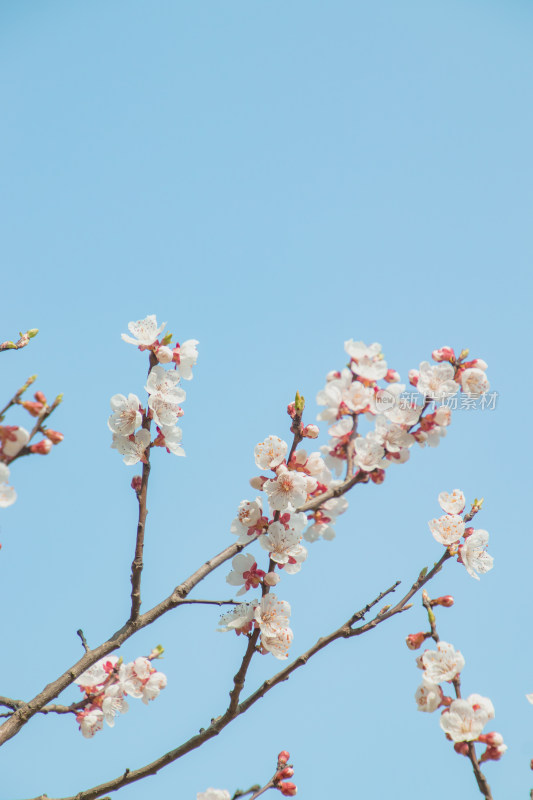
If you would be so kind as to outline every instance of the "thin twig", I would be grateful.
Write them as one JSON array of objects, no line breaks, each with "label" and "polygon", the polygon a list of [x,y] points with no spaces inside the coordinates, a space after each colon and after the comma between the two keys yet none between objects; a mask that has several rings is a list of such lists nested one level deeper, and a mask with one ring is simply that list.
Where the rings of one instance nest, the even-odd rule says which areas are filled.
[{"label": "thin twig", "polygon": [[76,633],[80,638],[85,651],[85,652],[89,652],[90,649],[87,642],[82,629],[78,629]]}]

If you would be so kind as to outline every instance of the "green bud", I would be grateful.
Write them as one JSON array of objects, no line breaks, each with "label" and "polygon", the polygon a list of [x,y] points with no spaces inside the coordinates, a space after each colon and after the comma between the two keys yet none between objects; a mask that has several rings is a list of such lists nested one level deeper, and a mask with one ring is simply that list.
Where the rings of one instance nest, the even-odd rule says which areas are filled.
[{"label": "green bud", "polygon": [[27,334],[30,339],[35,337],[38,333],[39,329],[35,328],[27,331]]},{"label": "green bud", "polygon": [[298,390],[295,396],[295,402],[294,400],[295,407],[295,411],[300,417],[305,407],[305,398],[299,394]]}]

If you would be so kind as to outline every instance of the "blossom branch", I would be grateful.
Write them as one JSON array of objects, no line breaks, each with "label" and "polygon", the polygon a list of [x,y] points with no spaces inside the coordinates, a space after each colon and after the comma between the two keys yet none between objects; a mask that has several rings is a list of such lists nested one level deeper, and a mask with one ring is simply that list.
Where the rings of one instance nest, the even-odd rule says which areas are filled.
[{"label": "blossom branch", "polygon": [[23,334],[21,331],[19,334],[19,339],[15,343],[11,341],[6,341],[0,344],[0,352],[8,350],[17,350],[22,348],[28,345],[30,340],[36,336],[39,330],[35,328],[27,331]]},{"label": "blossom branch", "polygon": [[32,453],[30,443],[34,436],[39,432],[45,434],[45,431],[42,426],[44,422],[56,409],[61,403],[64,395],[60,394],[55,399],[51,406],[45,404],[41,412],[37,418],[37,420],[30,433],[27,443],[13,456],[6,461],[10,464],[21,457],[29,455]]},{"label": "blossom branch", "polygon": [[15,394],[9,401],[0,411],[0,421],[2,421],[7,410],[14,405],[18,404],[20,398],[25,391],[36,381],[37,375],[34,375],[29,377],[25,383]]}]

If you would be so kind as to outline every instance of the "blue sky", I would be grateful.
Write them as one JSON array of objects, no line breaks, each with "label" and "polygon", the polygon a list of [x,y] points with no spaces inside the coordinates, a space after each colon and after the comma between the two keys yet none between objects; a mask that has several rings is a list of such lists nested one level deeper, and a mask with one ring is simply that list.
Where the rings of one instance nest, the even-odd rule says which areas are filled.
[{"label": "blue sky", "polygon": [[[441,555],[426,526],[438,512],[437,494],[457,487],[486,501],[477,524],[490,532],[495,569],[478,583],[454,562],[435,580],[434,594],[453,593],[457,605],[439,615],[440,636],[464,652],[463,689],[492,697],[509,752],[485,770],[496,797],[527,797],[531,781],[533,710],[523,695],[533,690],[530,637],[529,459],[527,449],[533,192],[532,4],[510,0],[427,2],[139,2],[0,2],[2,291],[1,341],[33,326],[41,332],[26,350],[2,355],[2,402],[33,372],[46,395],[65,394],[54,423],[66,439],[49,457],[20,460],[11,473],[20,498],[0,519],[3,659],[0,668],[0,694],[28,699],[80,656],[79,626],[94,646],[121,625],[129,610],[129,573],[136,525],[136,502],[129,485],[133,473],[109,447],[109,399],[114,393],[142,392],[147,364],[138,351],[119,340],[129,321],[155,313],[179,339],[198,338],[201,357],[188,390],[183,426],[187,459],[157,458],[151,478],[143,609],[155,603],[208,557],[233,541],[228,528],[256,470],[252,448],[269,433],[288,437],[286,406],[297,388],[307,399],[308,423],[318,412],[314,399],[328,371],[344,366],[344,340],[380,341],[388,362],[404,376],[440,346],[466,347],[487,361],[498,403],[495,411],[459,411],[439,448],[413,452],[409,464],[391,469],[383,486],[357,487],[333,543],[317,542],[300,574],[285,579],[278,594],[291,603],[296,655],[397,579],[408,582]],[[116,795],[127,800],[191,798],[209,785],[233,789],[268,779],[280,748],[292,752],[300,797],[314,800],[329,795],[380,797],[480,797],[466,760],[454,754],[433,716],[418,714],[412,698],[420,677],[403,638],[425,627],[419,606],[370,634],[332,646],[208,745],[159,774]],[[5,749],[0,800],[70,795],[152,759],[183,741],[221,712],[242,651],[240,638],[216,634],[217,609],[183,608],[128,642],[121,652],[127,661],[163,643],[169,686],[148,709],[140,704],[89,742],[70,718],[36,718]],[[223,568],[198,588],[197,597],[229,597]],[[250,670],[250,689],[277,669],[279,662],[264,656]],[[61,700],[78,699],[72,689]]]}]

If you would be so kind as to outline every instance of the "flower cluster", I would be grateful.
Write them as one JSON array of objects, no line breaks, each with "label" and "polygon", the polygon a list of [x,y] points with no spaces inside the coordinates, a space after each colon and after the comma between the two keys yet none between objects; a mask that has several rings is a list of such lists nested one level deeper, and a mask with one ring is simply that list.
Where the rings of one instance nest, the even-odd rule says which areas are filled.
[{"label": "flower cluster", "polygon": [[151,660],[161,656],[163,649],[158,645],[148,658],[140,657],[125,665],[117,656],[110,656],[99,661],[82,674],[76,681],[85,695],[83,706],[75,717],[84,738],[91,738],[98,731],[102,729],[104,720],[112,728],[115,724],[115,718],[118,714],[128,712],[129,706],[124,697],[140,698],[146,704],[157,697],[162,689],[166,687],[167,681],[166,676],[152,667]]},{"label": "flower cluster", "polygon": [[[278,756],[275,774],[264,787],[254,786],[246,792],[236,791],[234,797],[236,797],[254,792],[254,797],[264,793],[268,789],[276,789],[280,791],[283,796],[295,796],[297,793],[297,788],[295,784],[286,780],[294,775],[294,770],[292,765],[288,764],[290,754],[286,751],[281,751]],[[230,800],[230,794],[227,790],[211,788],[209,788],[202,792],[197,793],[197,800]]]},{"label": "flower cluster", "polygon": [[[134,394],[125,395],[117,394],[111,398],[112,413],[108,420],[108,425],[113,435],[112,447],[124,456],[124,464],[131,465],[147,460],[146,450],[153,446],[165,447],[167,451],[182,457],[186,454],[181,445],[182,433],[176,422],[184,413],[180,404],[186,399],[186,392],[178,385],[181,377],[186,380],[192,379],[192,367],[197,361],[196,339],[170,347],[172,336],[168,333],[161,341],[157,338],[167,323],[158,327],[155,315],[150,315],[143,320],[128,323],[128,328],[132,335],[122,334],[123,340],[150,352],[151,368],[145,388],[149,396],[147,409],[143,409],[138,397]],[[157,427],[157,436],[151,442],[150,425],[152,419]],[[174,364],[174,370],[165,370],[162,364]]]},{"label": "flower cluster", "polygon": [[293,633],[288,624],[291,611],[289,603],[277,599],[276,595],[268,593],[259,600],[255,599],[249,602],[236,605],[231,611],[226,613],[221,616],[218,630],[222,632],[234,631],[246,634],[255,629],[259,629],[261,637],[261,646],[264,653],[269,652],[279,659],[287,659],[290,645],[293,639]]},{"label": "flower cluster", "polygon": [[[448,548],[452,554],[457,553],[459,562],[463,564],[470,575],[479,581],[479,575],[488,572],[493,566],[493,558],[486,552],[489,536],[487,531],[466,526],[466,522],[478,511],[482,504],[482,500],[475,500],[469,515],[461,516],[466,504],[465,496],[462,491],[456,489],[450,494],[444,492],[440,493],[438,498],[440,506],[446,513],[442,516],[429,521],[428,525],[433,536],[438,542]],[[460,539],[464,539],[463,543],[459,545]]]}]

